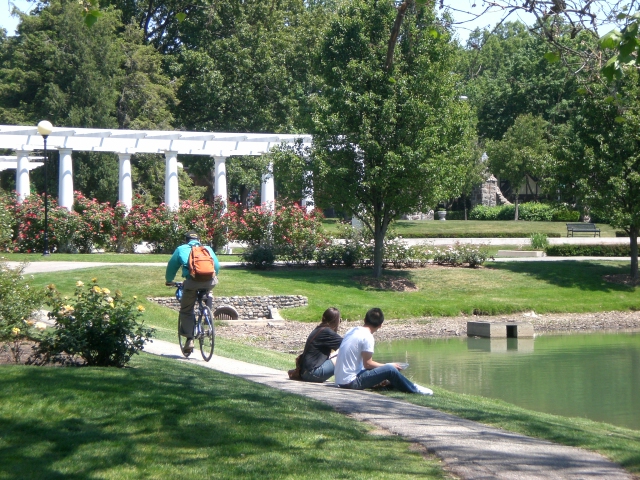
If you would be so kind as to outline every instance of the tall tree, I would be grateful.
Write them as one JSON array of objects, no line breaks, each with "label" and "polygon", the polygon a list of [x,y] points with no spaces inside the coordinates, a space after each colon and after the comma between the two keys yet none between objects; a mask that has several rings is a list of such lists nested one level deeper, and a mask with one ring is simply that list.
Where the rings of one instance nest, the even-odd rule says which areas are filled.
[{"label": "tall tree", "polygon": [[527,114],[516,118],[514,125],[509,128],[501,140],[497,141],[488,141],[486,146],[489,169],[502,180],[507,180],[512,185],[515,196],[515,216],[514,220],[518,220],[518,197],[519,189],[526,180],[527,176],[533,177],[537,179],[550,159],[549,146],[547,139],[547,123],[542,118]]},{"label": "tall tree", "polygon": [[344,5],[324,36],[318,59],[318,70],[324,83],[320,92],[315,95],[313,168],[315,196],[360,218],[374,235],[374,276],[379,277],[382,272],[383,242],[390,222],[404,214],[434,206],[440,200],[460,194],[473,134],[472,114],[466,102],[460,100],[456,85],[457,77],[453,73],[455,48],[448,40],[447,32],[436,30],[433,8],[412,6],[406,9],[391,64],[388,60],[388,53],[398,12],[392,2],[355,0]]},{"label": "tall tree", "polygon": [[630,238],[631,256],[630,274],[634,280],[638,281],[638,251],[637,238],[640,232],[640,76],[631,69],[625,77],[608,85],[597,83],[591,85],[585,92],[571,121],[557,145],[555,153],[556,158],[557,188],[580,196],[599,217],[604,218],[613,226],[624,229]]}]

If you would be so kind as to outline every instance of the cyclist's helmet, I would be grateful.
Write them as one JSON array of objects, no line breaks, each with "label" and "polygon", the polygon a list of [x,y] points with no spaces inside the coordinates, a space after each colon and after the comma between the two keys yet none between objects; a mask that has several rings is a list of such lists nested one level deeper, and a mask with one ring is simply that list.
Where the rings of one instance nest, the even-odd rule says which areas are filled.
[{"label": "cyclist's helmet", "polygon": [[185,239],[187,243],[192,240],[199,240],[199,236],[197,232],[193,231],[189,231],[189,232],[185,234]]}]

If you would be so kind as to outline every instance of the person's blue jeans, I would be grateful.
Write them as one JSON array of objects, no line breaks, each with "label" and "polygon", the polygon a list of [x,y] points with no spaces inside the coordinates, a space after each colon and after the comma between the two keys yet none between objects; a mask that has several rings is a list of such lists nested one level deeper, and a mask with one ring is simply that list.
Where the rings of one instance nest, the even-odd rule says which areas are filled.
[{"label": "person's blue jeans", "polygon": [[301,376],[302,380],[308,382],[321,383],[325,381],[329,378],[334,375],[334,365],[331,360],[327,359],[323,364],[310,371],[305,371]]},{"label": "person's blue jeans", "polygon": [[354,381],[349,384],[343,385],[339,387],[361,390],[362,389],[371,388],[384,380],[388,380],[393,388],[399,391],[413,393],[417,393],[416,386],[405,377],[391,364],[387,364],[370,370],[364,370],[359,373]]}]

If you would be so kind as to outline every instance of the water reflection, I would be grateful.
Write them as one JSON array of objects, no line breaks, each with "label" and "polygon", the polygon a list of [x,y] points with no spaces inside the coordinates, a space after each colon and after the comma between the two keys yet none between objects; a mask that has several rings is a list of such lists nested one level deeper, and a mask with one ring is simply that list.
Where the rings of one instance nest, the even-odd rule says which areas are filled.
[{"label": "water reflection", "polygon": [[600,334],[542,336],[535,338],[460,338],[377,342],[374,359],[381,362],[396,361],[408,362],[410,366],[405,373],[417,383],[440,386],[452,391],[496,398],[533,410],[568,416],[584,417],[640,430],[640,415],[636,414],[640,394],[640,333]]},{"label": "water reflection", "polygon": [[467,347],[469,351],[474,351],[495,352],[493,353],[504,352],[534,353],[534,338],[491,338],[471,337],[467,339]]}]

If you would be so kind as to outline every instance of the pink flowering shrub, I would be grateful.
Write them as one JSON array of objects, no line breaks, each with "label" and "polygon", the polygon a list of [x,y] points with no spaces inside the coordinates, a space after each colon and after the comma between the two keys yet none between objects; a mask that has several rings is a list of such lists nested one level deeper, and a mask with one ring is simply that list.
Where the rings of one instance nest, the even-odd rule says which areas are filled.
[{"label": "pink flowering shrub", "polygon": [[278,259],[293,263],[306,263],[313,259],[316,248],[321,244],[325,243],[326,239],[322,233],[322,213],[318,210],[307,213],[305,209],[296,204],[276,204],[274,211],[264,206],[245,208],[237,204],[232,204],[229,208],[227,220],[231,233],[232,239],[248,243],[250,247],[261,246],[270,248]]}]

